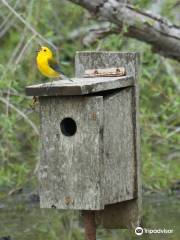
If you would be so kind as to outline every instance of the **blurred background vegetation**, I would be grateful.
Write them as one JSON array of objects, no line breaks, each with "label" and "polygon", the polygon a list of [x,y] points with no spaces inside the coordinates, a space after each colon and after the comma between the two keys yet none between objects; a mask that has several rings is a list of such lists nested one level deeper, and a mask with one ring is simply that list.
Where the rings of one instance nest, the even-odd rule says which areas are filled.
[{"label": "blurred background vegetation", "polygon": [[[166,190],[170,193],[174,185],[178,183],[178,179],[180,179],[179,160],[179,146],[180,138],[178,134],[180,129],[179,124],[179,119],[180,99],[179,95],[180,87],[178,78],[180,71],[179,65],[176,61],[170,60],[152,52],[150,46],[136,40],[124,37],[122,33],[109,35],[88,45],[84,43],[84,38],[88,31],[83,31],[96,23],[87,12],[78,6],[73,4],[66,0],[9,0],[8,2],[15,10],[15,15],[0,0],[0,188],[1,192],[0,196],[4,196],[10,191],[29,185],[36,189],[36,184],[35,169],[39,157],[38,152],[38,109],[32,109],[32,99],[25,95],[25,86],[33,84],[40,83],[47,80],[42,77],[36,68],[35,61],[36,50],[39,44],[48,45],[59,54],[62,65],[62,69],[68,76],[74,76],[74,58],[76,51],[83,50],[132,51],[137,51],[141,53],[140,101],[141,148],[142,153],[143,187],[147,192],[153,192]],[[179,23],[176,4],[178,0],[162,0],[159,13],[175,23]],[[73,222],[68,219],[68,214],[60,217],[63,224],[64,237],[61,239],[83,239],[82,236],[76,228],[69,233],[67,232],[70,227],[74,229]],[[143,0],[136,0],[132,2],[139,8],[156,10],[156,1]],[[112,235],[107,232],[106,239],[119,239],[118,235]],[[46,235],[49,230],[41,225],[42,231]],[[48,239],[56,239],[52,230]],[[80,237],[75,238],[77,230]],[[42,216],[42,221],[47,217]],[[21,18],[26,21],[22,23]],[[35,36],[35,31],[39,34]]]}]

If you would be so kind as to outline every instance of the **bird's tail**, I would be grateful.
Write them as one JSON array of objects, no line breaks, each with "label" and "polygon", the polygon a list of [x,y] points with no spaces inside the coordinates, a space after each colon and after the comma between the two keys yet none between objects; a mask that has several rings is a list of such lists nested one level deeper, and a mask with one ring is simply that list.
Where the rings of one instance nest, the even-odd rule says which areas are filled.
[{"label": "bird's tail", "polygon": [[61,72],[60,75],[61,79],[64,80],[68,80],[73,82],[73,80],[65,75]]}]

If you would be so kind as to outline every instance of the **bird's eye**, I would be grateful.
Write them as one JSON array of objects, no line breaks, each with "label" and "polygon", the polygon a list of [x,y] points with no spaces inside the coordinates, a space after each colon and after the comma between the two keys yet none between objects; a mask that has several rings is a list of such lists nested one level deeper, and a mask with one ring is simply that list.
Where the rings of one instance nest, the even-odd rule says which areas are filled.
[{"label": "bird's eye", "polygon": [[46,52],[46,49],[44,49],[44,52]]}]

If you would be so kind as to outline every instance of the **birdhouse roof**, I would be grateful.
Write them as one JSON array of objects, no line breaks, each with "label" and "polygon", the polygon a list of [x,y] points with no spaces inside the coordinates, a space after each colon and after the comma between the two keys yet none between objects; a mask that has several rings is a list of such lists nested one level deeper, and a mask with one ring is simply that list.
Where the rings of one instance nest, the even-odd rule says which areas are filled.
[{"label": "birdhouse roof", "polygon": [[134,77],[132,76],[123,76],[119,77],[94,77],[76,78],[72,78],[70,79],[74,81],[64,80],[60,80],[39,84],[26,87],[26,94],[30,96],[70,96],[81,95],[85,95],[112,90],[118,89],[134,85]]}]

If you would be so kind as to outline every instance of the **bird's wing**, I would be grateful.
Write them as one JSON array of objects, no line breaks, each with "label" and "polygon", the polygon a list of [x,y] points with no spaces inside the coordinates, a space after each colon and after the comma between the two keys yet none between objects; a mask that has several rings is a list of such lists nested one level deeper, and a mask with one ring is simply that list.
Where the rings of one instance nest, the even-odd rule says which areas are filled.
[{"label": "bird's wing", "polygon": [[59,73],[62,73],[63,75],[63,73],[60,68],[60,67],[56,61],[55,59],[49,59],[48,62],[49,66],[54,70]]},{"label": "bird's wing", "polygon": [[60,73],[60,77],[64,80],[68,80],[73,81],[65,75],[62,71],[60,67],[56,61],[55,59],[49,59],[48,62],[49,66],[54,70],[59,73]]}]

